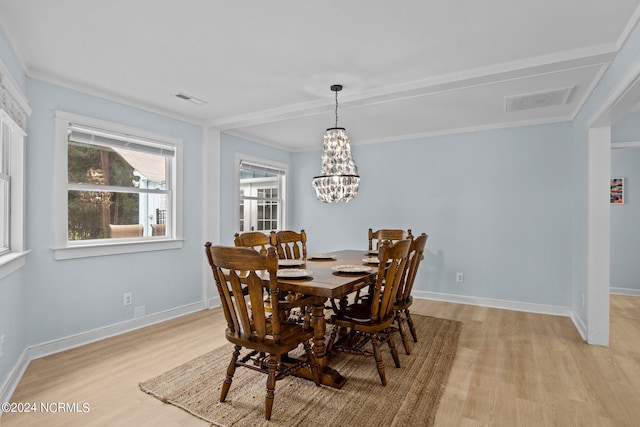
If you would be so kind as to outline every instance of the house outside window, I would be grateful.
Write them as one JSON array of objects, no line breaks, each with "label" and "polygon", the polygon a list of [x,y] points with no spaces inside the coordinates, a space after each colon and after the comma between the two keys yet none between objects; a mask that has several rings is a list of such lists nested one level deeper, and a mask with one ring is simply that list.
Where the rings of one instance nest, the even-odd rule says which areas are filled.
[{"label": "house outside window", "polygon": [[239,190],[239,209],[238,228],[240,232],[255,231],[262,231],[266,232],[285,228],[285,202],[284,191],[286,180],[286,166],[273,164],[264,161],[243,159],[238,162]]},{"label": "house outside window", "polygon": [[56,236],[56,259],[62,259],[116,253],[153,250],[154,246],[144,244],[160,241],[176,241],[180,239],[179,219],[181,207],[178,203],[180,187],[182,144],[179,140],[84,117],[56,112],[56,165],[60,170],[56,172],[56,192],[60,206],[57,210],[56,220],[59,226],[64,225],[65,237],[59,232]]}]

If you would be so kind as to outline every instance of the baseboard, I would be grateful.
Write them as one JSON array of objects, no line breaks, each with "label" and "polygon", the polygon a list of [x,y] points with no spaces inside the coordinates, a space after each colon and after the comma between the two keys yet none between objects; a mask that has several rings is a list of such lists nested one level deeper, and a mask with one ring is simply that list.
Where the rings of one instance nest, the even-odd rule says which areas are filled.
[{"label": "baseboard", "polygon": [[413,290],[413,294],[414,298],[420,298],[448,302],[459,303],[478,306],[511,310],[536,313],[571,317],[574,311],[568,307],[529,303],[487,298],[462,295],[448,294]]},{"label": "baseboard", "polygon": [[99,328],[46,342],[27,347],[23,353],[0,390],[0,402],[9,401],[22,376],[31,361],[49,355],[77,347],[162,322],[196,312],[205,309],[204,300],[138,318],[136,318]]},{"label": "baseboard", "polygon": [[587,328],[586,326],[580,317],[574,312],[572,312],[571,318],[576,328],[584,341],[587,342],[588,335],[587,334]]},{"label": "baseboard", "polygon": [[[0,403],[9,402],[19,382],[27,368],[30,362],[28,358],[27,349],[25,348],[10,373],[6,380],[0,389]],[[3,412],[0,408],[0,416]]]},{"label": "baseboard", "polygon": [[611,287],[610,289],[610,293],[613,294],[631,296],[640,296],[640,289],[627,288],[615,287]]},{"label": "baseboard", "polygon": [[212,308],[218,307],[221,305],[221,301],[219,296],[216,297],[208,299],[207,306],[207,308],[211,309]]}]

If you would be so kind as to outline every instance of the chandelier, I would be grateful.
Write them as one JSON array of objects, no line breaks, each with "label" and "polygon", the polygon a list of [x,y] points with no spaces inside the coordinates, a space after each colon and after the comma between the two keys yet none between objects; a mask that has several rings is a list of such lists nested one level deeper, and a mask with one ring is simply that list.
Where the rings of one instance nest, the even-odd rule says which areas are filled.
[{"label": "chandelier", "polygon": [[313,178],[312,184],[316,192],[317,199],[325,203],[338,202],[347,202],[357,195],[360,178],[351,155],[349,138],[344,128],[338,128],[338,102],[337,95],[342,89],[342,85],[331,85],[330,89],[335,92],[335,112],[336,122],[335,127],[327,129],[324,135],[321,175]]}]

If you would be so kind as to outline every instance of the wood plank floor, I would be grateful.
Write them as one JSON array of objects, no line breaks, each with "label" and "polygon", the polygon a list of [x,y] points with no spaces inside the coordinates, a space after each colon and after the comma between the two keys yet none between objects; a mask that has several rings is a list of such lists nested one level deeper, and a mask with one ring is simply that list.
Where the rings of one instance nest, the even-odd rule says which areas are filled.
[{"label": "wood plank floor", "polygon": [[[569,318],[422,300],[415,302],[411,312],[458,320],[464,323],[454,366],[439,408],[436,426],[637,426],[640,422],[640,298],[611,295],[611,338],[609,347],[588,346],[582,341]],[[2,427],[25,426],[204,426],[208,424],[171,405],[165,404],[139,390],[139,383],[215,348],[225,342],[221,332],[225,323],[220,308],[197,313],[33,361],[29,366],[12,398],[12,402],[58,403],[89,403],[89,413],[5,414],[0,418]]]}]

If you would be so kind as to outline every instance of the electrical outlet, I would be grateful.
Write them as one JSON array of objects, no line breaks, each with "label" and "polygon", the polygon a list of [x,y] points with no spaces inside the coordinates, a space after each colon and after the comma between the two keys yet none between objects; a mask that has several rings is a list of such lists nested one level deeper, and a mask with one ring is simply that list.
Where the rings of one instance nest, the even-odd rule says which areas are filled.
[{"label": "electrical outlet", "polygon": [[129,292],[124,294],[124,304],[125,306],[133,304],[132,303],[132,293]]},{"label": "electrical outlet", "polygon": [[461,272],[457,272],[456,275],[456,282],[464,282],[464,274]]},{"label": "electrical outlet", "polygon": [[4,349],[5,335],[3,334],[4,335],[0,335],[0,357],[2,357],[4,353]]}]

